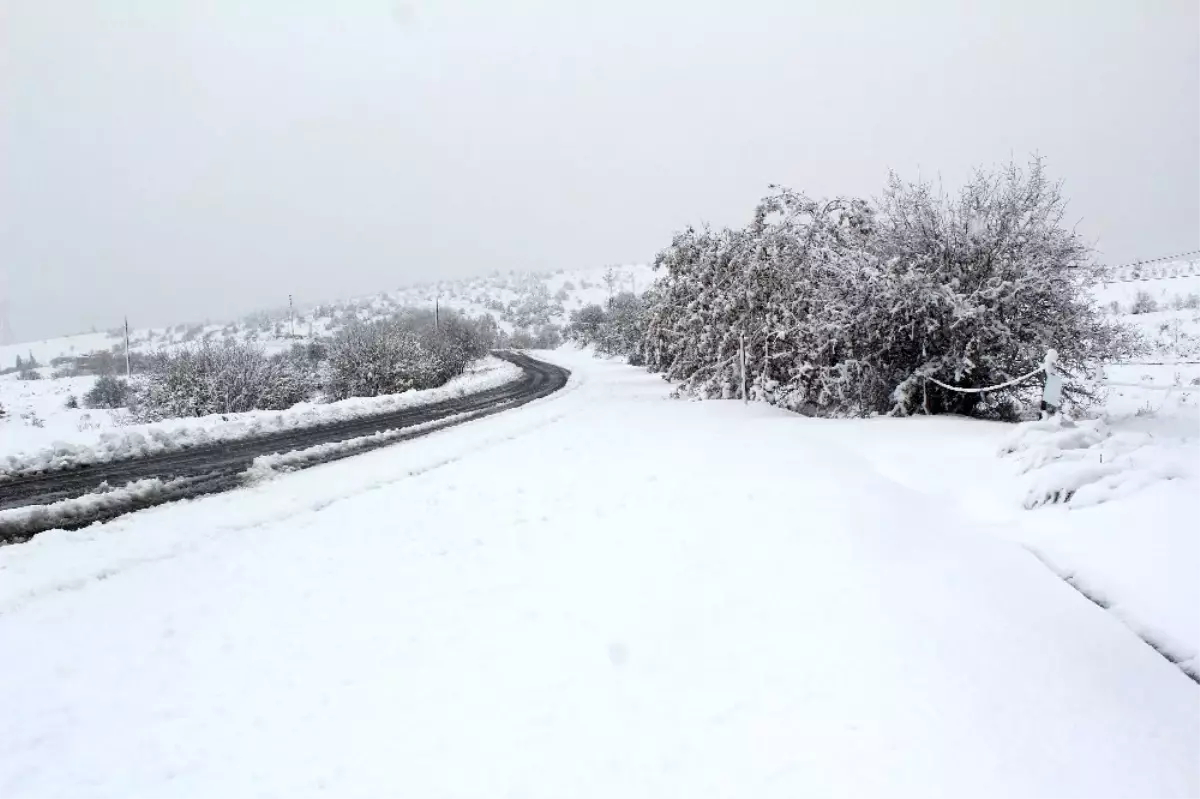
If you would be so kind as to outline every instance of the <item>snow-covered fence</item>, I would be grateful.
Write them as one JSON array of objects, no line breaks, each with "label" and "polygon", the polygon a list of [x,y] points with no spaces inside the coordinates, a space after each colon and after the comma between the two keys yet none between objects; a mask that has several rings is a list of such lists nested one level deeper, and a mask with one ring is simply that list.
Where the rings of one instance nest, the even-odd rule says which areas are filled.
[{"label": "snow-covered fence", "polygon": [[1177,391],[1183,393],[1191,393],[1200,392],[1200,385],[1187,386],[1175,384],[1167,385],[1158,385],[1112,381],[1105,380],[1101,383],[1106,386],[1141,389],[1159,391]]},{"label": "snow-covered fence", "polygon": [[948,384],[928,375],[922,376],[925,380],[947,390],[962,394],[979,394],[1006,389],[1033,379],[1040,374],[1046,374],[1043,395],[1043,404],[1057,408],[1061,403],[1062,377],[1055,372],[1054,365],[1059,357],[1055,349],[1048,349],[1042,363],[1036,368],[1025,374],[998,384],[984,387],[959,387]]},{"label": "snow-covered fence", "polygon": [[[1028,373],[996,385],[984,387],[958,387],[943,382],[931,376],[924,376],[924,379],[935,384],[944,389],[963,394],[978,394],[1005,389],[1033,379],[1040,374],[1046,374],[1043,398],[1045,405],[1058,407],[1061,403],[1062,378],[1055,370],[1054,365],[1057,360],[1057,351],[1049,348],[1041,365]],[[1162,385],[1116,381],[1103,379],[1099,382],[1104,386],[1184,393],[1200,393],[1200,385],[1185,386],[1180,384]]]}]

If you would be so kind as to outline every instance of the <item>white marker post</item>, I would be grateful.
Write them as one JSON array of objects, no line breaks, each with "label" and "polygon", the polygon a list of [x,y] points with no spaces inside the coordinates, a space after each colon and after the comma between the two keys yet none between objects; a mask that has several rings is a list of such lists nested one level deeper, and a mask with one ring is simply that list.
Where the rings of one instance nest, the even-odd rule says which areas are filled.
[{"label": "white marker post", "polygon": [[1045,373],[1045,382],[1042,405],[1042,410],[1049,415],[1055,414],[1061,405],[1063,381],[1062,376],[1056,372],[1055,365],[1058,356],[1054,349],[1048,349],[1043,362],[1043,369]]}]

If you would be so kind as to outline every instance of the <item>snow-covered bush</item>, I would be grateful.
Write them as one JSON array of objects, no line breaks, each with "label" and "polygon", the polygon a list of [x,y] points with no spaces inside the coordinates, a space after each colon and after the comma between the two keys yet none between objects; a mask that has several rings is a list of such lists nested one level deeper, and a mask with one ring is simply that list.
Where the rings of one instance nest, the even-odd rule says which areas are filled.
[{"label": "snow-covered bush", "polygon": [[642,353],[653,300],[627,292],[621,292],[608,300],[604,307],[593,304],[585,306],[571,313],[571,321],[565,333],[566,338],[582,346],[592,344],[599,355],[626,355],[632,365],[644,364]]},{"label": "snow-covered bush", "polygon": [[524,328],[516,328],[510,336],[508,342],[508,346],[517,349],[526,349],[534,347],[535,340],[530,331]]},{"label": "snow-covered bush", "polygon": [[1133,314],[1142,314],[1154,312],[1158,310],[1158,304],[1155,298],[1148,292],[1144,290],[1139,290],[1136,295],[1130,311]]},{"label": "snow-covered bush", "polygon": [[166,418],[242,412],[252,410],[281,410],[312,398],[315,388],[311,381],[311,372],[297,367],[296,359],[283,356],[269,357],[256,345],[236,343],[217,344],[205,340],[198,345],[169,352],[159,352],[151,358],[146,370],[146,380],[136,395],[133,407],[138,420],[151,421]]},{"label": "snow-covered bush", "polygon": [[648,318],[648,306],[646,300],[630,292],[620,292],[606,302],[604,323],[598,327],[595,339],[597,353],[626,356],[633,365],[643,365],[642,349]]},{"label": "snow-covered bush", "polygon": [[740,230],[687,229],[656,257],[655,267],[663,273],[650,297],[641,348],[648,365],[697,395],[720,397],[740,395],[742,349],[745,353],[747,391],[759,399],[813,414],[948,412],[1008,418],[1039,391],[1037,380],[985,394],[961,394],[938,387],[926,377],[965,389],[992,386],[1036,369],[1050,347],[1058,351],[1068,404],[1085,400],[1098,362],[1135,352],[1137,337],[1101,312],[1089,291],[1098,274],[1087,245],[1062,223],[1065,204],[1058,186],[1047,179],[1039,159],[1024,170],[1011,165],[997,174],[979,173],[953,198],[893,176],[882,197],[872,202],[854,197],[820,201],[780,188],[760,203],[750,225]]},{"label": "snow-covered bush", "polygon": [[131,390],[127,381],[111,375],[101,375],[84,396],[84,402],[87,407],[95,409],[113,409],[125,407],[129,401]]},{"label": "snow-covered bush", "polygon": [[419,367],[426,355],[416,334],[406,329],[395,320],[379,320],[368,323],[354,321],[342,328],[330,343],[328,369],[325,387],[328,398],[337,400],[355,396],[374,396],[401,392],[417,387]]},{"label": "snow-covered bush", "polygon": [[557,325],[551,324],[547,324],[539,328],[536,332],[533,338],[532,348],[537,349],[555,349],[561,345],[562,341],[561,329]]},{"label": "snow-covered bush", "polygon": [[570,321],[564,333],[565,337],[582,347],[595,342],[607,318],[604,310],[600,305],[592,303],[584,306],[570,313]]},{"label": "snow-covered bush", "polygon": [[471,320],[453,312],[442,312],[436,319],[432,312],[408,309],[388,319],[348,324],[334,337],[329,346],[329,359],[325,390],[330,400],[355,396],[374,396],[435,387],[464,372],[470,363],[487,354],[494,332],[494,322]]}]

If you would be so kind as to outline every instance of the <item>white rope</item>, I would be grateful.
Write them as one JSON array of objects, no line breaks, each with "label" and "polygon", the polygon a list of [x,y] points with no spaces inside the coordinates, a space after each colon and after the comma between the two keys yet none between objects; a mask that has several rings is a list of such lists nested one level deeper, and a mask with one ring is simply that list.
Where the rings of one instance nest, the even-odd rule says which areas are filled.
[{"label": "white rope", "polygon": [[1038,368],[1022,376],[1015,378],[1004,383],[992,386],[980,388],[962,388],[949,385],[929,376],[923,376],[928,380],[946,389],[961,393],[981,393],[998,390],[1011,386],[1024,381],[1042,372],[1045,367],[1039,366]]}]

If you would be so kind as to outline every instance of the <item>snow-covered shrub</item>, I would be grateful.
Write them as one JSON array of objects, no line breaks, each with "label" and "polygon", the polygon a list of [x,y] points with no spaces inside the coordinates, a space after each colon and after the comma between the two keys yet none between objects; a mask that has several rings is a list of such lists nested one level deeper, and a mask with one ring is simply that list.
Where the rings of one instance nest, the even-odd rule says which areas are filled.
[{"label": "snow-covered shrub", "polygon": [[394,320],[380,320],[368,323],[354,321],[346,326],[330,341],[328,371],[325,386],[329,399],[338,400],[355,396],[374,396],[401,392],[416,387],[418,366],[425,354],[416,334],[404,328]]},{"label": "snow-covered shrub", "polygon": [[76,395],[70,393],[64,403],[64,407],[69,410],[74,410],[79,408],[79,401]]},{"label": "snow-covered shrub", "polygon": [[442,312],[436,317],[429,311],[408,309],[389,319],[350,323],[334,337],[329,346],[329,360],[325,389],[330,399],[340,399],[353,396],[374,396],[435,387],[464,372],[470,363],[487,354],[494,337],[494,319],[470,320],[455,312]]},{"label": "snow-covered shrub", "polygon": [[1097,307],[1089,290],[1098,273],[1087,245],[1062,223],[1065,204],[1058,186],[1046,179],[1039,159],[1026,170],[1011,165],[997,174],[979,173],[952,199],[921,183],[907,183],[893,176],[883,196],[874,202],[851,197],[820,201],[781,188],[760,202],[750,226],[737,230],[686,229],[657,257],[655,267],[663,273],[650,297],[641,348],[649,366],[694,394],[715,397],[740,395],[742,351],[744,347],[747,390],[760,399],[812,414],[948,412],[1010,418],[1039,392],[1039,380],[988,393],[963,394],[941,388],[926,377],[966,389],[992,386],[1037,369],[1049,348],[1057,349],[1068,404],[1087,400],[1098,362],[1134,353],[1138,339]]},{"label": "snow-covered shrub", "polygon": [[560,328],[556,325],[552,324],[547,324],[539,328],[534,335],[531,347],[535,349],[555,349],[562,344],[562,337]]},{"label": "snow-covered shrub", "polygon": [[524,328],[515,328],[509,339],[508,345],[515,349],[524,349],[533,348],[535,340],[530,331]]},{"label": "snow-covered shrub", "polygon": [[652,302],[629,292],[621,292],[609,299],[603,307],[593,304],[585,306],[571,313],[571,321],[566,332],[566,338],[582,346],[593,344],[598,355],[626,355],[632,365],[640,365],[644,363],[642,354]]},{"label": "snow-covered shrub", "polygon": [[1057,415],[1046,419],[1019,425],[1000,449],[1000,454],[1013,459],[1024,484],[1022,503],[1025,508],[1032,509],[1052,504],[1066,504],[1075,508],[1098,504],[1138,491],[1154,483],[1188,476],[1192,452],[1179,442],[1163,441],[1143,431],[1114,431],[1102,420],[1073,421]]},{"label": "snow-covered shrub", "polygon": [[646,302],[640,297],[630,292],[621,292],[609,299],[605,308],[605,320],[598,330],[595,342],[597,351],[603,354],[623,355],[628,357],[633,365],[642,365],[641,350],[648,318]]},{"label": "snow-covered shrub", "polygon": [[1158,304],[1155,298],[1148,292],[1144,290],[1139,290],[1136,295],[1130,311],[1133,314],[1142,314],[1154,312],[1158,310]]},{"label": "snow-covered shrub", "polygon": [[129,401],[131,390],[127,381],[111,375],[100,375],[84,397],[84,402],[87,407],[95,409],[112,409],[125,407]]},{"label": "snow-covered shrub", "polygon": [[594,343],[597,339],[601,327],[606,321],[606,315],[604,310],[599,304],[588,304],[570,313],[570,321],[564,333],[565,337],[582,347]]},{"label": "snow-covered shrub", "polygon": [[166,418],[242,412],[252,410],[281,410],[312,398],[314,390],[309,373],[296,368],[294,360],[282,356],[269,357],[258,347],[250,344],[232,343],[216,344],[205,340],[198,345],[169,352],[160,352],[151,358],[147,368],[146,381],[137,394],[133,404],[136,416],[143,422]]}]

